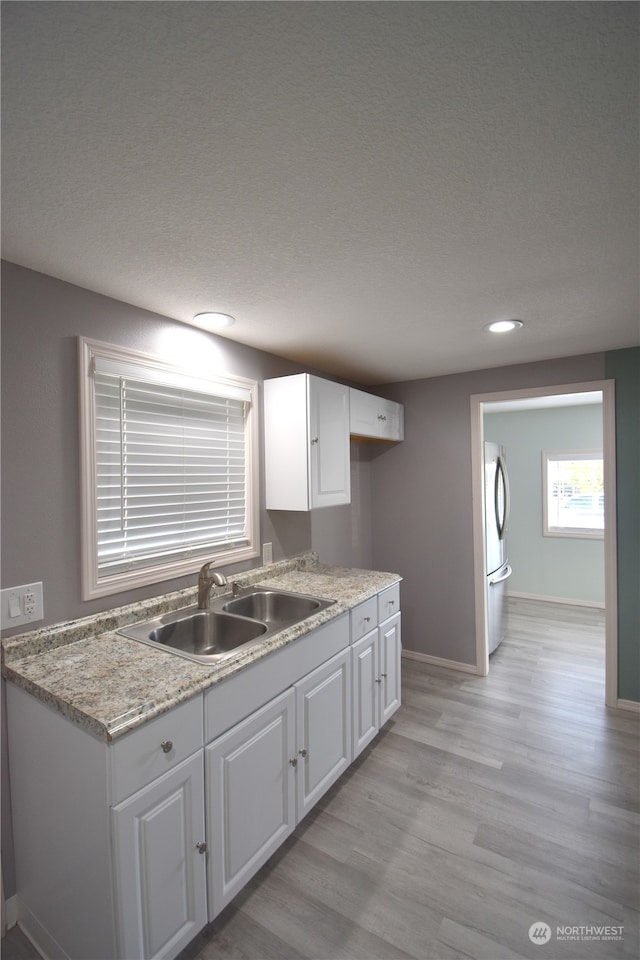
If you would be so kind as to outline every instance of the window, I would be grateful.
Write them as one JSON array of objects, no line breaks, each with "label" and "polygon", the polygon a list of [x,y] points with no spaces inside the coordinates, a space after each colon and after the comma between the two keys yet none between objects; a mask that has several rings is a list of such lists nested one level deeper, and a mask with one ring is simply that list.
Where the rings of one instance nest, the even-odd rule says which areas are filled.
[{"label": "window", "polygon": [[213,559],[217,565],[258,556],[256,382],[228,376],[204,378],[162,360],[114,346],[79,338],[80,353],[83,529],[83,599],[87,599],[195,572],[204,561]]},{"label": "window", "polygon": [[577,451],[543,451],[543,488],[544,536],[604,538],[604,500],[603,455],[601,450]]}]

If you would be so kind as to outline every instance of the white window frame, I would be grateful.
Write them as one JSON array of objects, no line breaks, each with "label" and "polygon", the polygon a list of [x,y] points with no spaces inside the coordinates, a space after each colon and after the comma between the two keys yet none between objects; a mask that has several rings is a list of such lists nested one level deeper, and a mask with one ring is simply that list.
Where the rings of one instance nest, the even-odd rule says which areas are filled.
[{"label": "white window frame", "polygon": [[579,460],[601,460],[604,464],[603,449],[580,449],[568,450],[542,450],[542,482],[543,504],[543,535],[549,537],[555,537],[579,539],[604,539],[604,527],[586,527],[554,526],[550,525],[548,495],[549,480],[548,476],[549,462]]},{"label": "white window frame", "polygon": [[[211,560],[213,568],[259,556],[258,389],[258,382],[227,374],[207,376],[195,375],[188,369],[159,358],[123,347],[78,337],[79,368],[82,564],[82,598],[86,600],[180,577],[197,571],[205,561]],[[171,557],[144,567],[134,566],[129,570],[100,574],[98,567],[97,487],[96,456],[96,413],[94,372],[96,364],[108,370],[110,364],[115,369],[130,366],[148,371],[149,379],[172,385],[183,385],[188,389],[215,394],[217,384],[223,396],[231,395],[236,391],[239,396],[249,396],[245,422],[246,454],[245,466],[246,514],[245,536],[242,544],[208,549],[179,558]]]}]

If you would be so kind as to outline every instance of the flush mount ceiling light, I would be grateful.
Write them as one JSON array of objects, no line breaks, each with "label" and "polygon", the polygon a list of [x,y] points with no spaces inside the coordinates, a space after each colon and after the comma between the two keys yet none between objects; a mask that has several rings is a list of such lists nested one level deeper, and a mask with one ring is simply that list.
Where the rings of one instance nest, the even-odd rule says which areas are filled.
[{"label": "flush mount ceiling light", "polygon": [[235,318],[227,314],[216,312],[203,312],[194,315],[192,323],[197,326],[210,331],[223,329],[235,323]]},{"label": "flush mount ceiling light", "polygon": [[493,333],[506,333],[523,327],[523,322],[516,319],[507,319],[505,320],[496,321],[485,325],[484,329]]}]

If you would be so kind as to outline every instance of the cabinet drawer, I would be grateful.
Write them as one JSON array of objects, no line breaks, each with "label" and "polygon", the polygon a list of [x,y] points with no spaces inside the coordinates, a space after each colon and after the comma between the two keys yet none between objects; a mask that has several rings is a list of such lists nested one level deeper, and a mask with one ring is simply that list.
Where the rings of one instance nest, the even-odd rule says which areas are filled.
[{"label": "cabinet drawer", "polygon": [[109,747],[109,759],[111,780],[110,791],[110,803],[115,805],[175,766],[203,746],[203,710],[202,697],[198,695],[146,724],[141,728],[124,736]]},{"label": "cabinet drawer", "polygon": [[380,624],[387,619],[400,610],[400,585],[398,583],[382,591],[378,596],[378,621]]},{"label": "cabinet drawer", "polygon": [[377,626],[378,620],[378,610],[377,597],[375,596],[352,608],[350,612],[351,622],[351,643],[355,642],[365,635]]}]

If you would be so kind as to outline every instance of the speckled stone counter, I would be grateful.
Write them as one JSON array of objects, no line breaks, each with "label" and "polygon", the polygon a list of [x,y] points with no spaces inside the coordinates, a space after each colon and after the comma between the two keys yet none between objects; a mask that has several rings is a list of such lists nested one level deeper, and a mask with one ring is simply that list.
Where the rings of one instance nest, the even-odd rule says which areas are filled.
[{"label": "speckled stone counter", "polygon": [[[115,631],[127,625],[195,604],[195,587],[95,615],[2,640],[2,675],[98,738],[111,740],[157,716],[295,640],[402,579],[395,574],[318,564],[317,555],[311,553],[229,577],[243,587],[258,584],[337,601],[331,606],[297,624],[287,628],[217,664],[198,663],[120,635]],[[228,592],[227,588],[216,590],[216,597]]]}]

